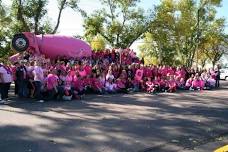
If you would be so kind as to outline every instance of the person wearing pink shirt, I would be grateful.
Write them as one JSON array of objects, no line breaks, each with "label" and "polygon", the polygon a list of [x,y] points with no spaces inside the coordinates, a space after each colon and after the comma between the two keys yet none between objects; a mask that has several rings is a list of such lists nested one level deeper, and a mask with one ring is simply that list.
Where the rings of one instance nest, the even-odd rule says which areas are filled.
[{"label": "person wearing pink shirt", "polygon": [[183,90],[185,89],[185,82],[184,78],[181,78],[176,80],[177,86],[178,89]]},{"label": "person wearing pink shirt", "polygon": [[75,98],[80,98],[81,100],[82,96],[84,96],[85,92],[85,87],[82,77],[81,78],[80,74],[76,74],[77,79],[74,79],[73,82],[73,86],[74,94]]},{"label": "person wearing pink shirt", "polygon": [[63,88],[63,92],[62,96],[63,100],[67,100],[68,101],[72,99],[73,95],[73,90],[72,86],[73,80],[73,76],[70,72],[67,74],[62,90]]},{"label": "person wearing pink shirt", "polygon": [[164,76],[163,77],[159,78],[161,77],[157,77],[158,80],[160,85],[160,91],[164,92],[165,91],[167,86],[167,82]]},{"label": "person wearing pink shirt", "polygon": [[173,75],[171,75],[169,76],[168,85],[168,90],[166,91],[173,93],[171,92],[176,92],[177,86],[176,82]]},{"label": "person wearing pink shirt", "polygon": [[84,69],[87,75],[90,75],[92,72],[92,67],[87,63],[84,67]]},{"label": "person wearing pink shirt", "polygon": [[117,87],[117,91],[121,93],[128,93],[127,86],[126,88],[127,82],[127,74],[125,70],[123,70],[120,76],[116,81]]},{"label": "person wearing pink shirt", "polygon": [[160,82],[160,78],[159,77],[155,77],[153,81],[154,93],[155,93],[159,92],[161,83]]},{"label": "person wearing pink shirt", "polygon": [[149,93],[153,93],[154,91],[154,85],[150,77],[148,77],[146,83],[146,91]]},{"label": "person wearing pink shirt", "polygon": [[54,99],[55,95],[56,96],[58,92],[58,80],[59,80],[57,75],[56,74],[55,70],[52,70],[48,75],[46,79],[47,95],[47,99],[50,100]]},{"label": "person wearing pink shirt", "polygon": [[198,72],[195,76],[194,81],[193,79],[191,89],[194,90],[203,90],[204,86],[204,81],[200,79],[199,74],[198,76]]},{"label": "person wearing pink shirt", "polygon": [[93,78],[91,78],[92,86],[93,91],[97,93],[102,94],[104,93],[104,87],[103,82],[99,79],[98,75],[97,77],[95,73],[93,76]]}]

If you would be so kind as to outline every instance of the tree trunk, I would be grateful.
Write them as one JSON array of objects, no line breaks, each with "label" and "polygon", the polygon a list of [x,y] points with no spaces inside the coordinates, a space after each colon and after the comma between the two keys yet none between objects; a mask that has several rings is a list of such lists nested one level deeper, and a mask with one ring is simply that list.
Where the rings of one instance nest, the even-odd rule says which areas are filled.
[{"label": "tree trunk", "polygon": [[216,62],[216,61],[213,60],[212,63],[214,69]]},{"label": "tree trunk", "polygon": [[23,30],[20,32],[26,31],[30,31],[30,29],[25,20],[23,16],[23,11],[22,0],[18,0],[17,2],[18,6],[17,11],[17,20],[22,23],[23,27],[24,28],[20,30]]},{"label": "tree trunk", "polygon": [[57,31],[59,26],[62,13],[63,10],[66,3],[66,0],[62,0],[60,5],[59,12],[56,25],[52,33],[53,34],[55,34]]}]

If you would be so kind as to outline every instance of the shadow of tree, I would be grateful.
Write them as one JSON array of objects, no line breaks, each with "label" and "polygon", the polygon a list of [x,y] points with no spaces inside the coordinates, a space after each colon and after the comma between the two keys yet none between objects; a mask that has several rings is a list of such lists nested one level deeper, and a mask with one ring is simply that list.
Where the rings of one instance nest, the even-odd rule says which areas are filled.
[{"label": "shadow of tree", "polygon": [[[4,115],[8,114],[13,117],[11,120],[5,120],[0,125],[0,149],[5,152],[17,151],[18,152],[23,151],[67,152],[86,152],[90,151],[97,152],[103,151],[106,152],[123,152],[154,151],[177,151],[178,148],[186,148],[191,149],[220,135],[228,132],[228,121],[227,119],[228,113],[227,109],[228,97],[224,92],[227,90],[218,90],[216,91],[193,92],[169,94],[167,93],[157,95],[141,94],[129,94],[107,95],[100,96],[94,95],[87,96],[83,101],[38,103],[26,101],[14,102],[0,108],[0,114]],[[169,148],[166,148],[168,144]]]}]

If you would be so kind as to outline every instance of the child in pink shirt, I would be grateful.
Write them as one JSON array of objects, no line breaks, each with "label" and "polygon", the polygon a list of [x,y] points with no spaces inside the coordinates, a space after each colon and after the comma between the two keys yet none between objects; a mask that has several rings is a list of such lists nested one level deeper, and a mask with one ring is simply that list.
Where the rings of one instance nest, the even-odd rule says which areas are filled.
[{"label": "child in pink shirt", "polygon": [[85,93],[85,87],[81,76],[78,74],[77,77],[77,79],[74,79],[73,83],[74,97],[77,99],[81,99],[82,97]]},{"label": "child in pink shirt", "polygon": [[180,79],[176,81],[178,89],[184,90],[185,88],[185,82],[184,78],[180,78]]},{"label": "child in pink shirt", "polygon": [[154,85],[150,77],[148,77],[146,83],[146,91],[149,93],[153,93],[154,91]]},{"label": "child in pink shirt", "polygon": [[197,74],[196,73],[194,80],[193,79],[191,88],[194,90],[203,90],[204,86],[204,81],[200,79],[199,75]]},{"label": "child in pink shirt", "polygon": [[185,85],[185,89],[188,90],[190,89],[192,85],[193,79],[191,76],[186,82]]},{"label": "child in pink shirt", "polygon": [[176,92],[177,87],[176,82],[174,79],[174,76],[172,75],[171,74],[170,79],[168,82],[168,88],[169,86],[168,92]]}]

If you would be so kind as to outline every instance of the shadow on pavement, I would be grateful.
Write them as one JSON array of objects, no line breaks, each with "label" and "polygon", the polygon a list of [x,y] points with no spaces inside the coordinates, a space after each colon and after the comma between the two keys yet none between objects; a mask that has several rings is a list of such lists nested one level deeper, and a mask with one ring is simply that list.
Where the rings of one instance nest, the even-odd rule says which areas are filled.
[{"label": "shadow on pavement", "polygon": [[100,151],[109,152],[137,152],[139,151],[144,152],[177,151],[183,149],[192,149],[195,147],[208,142],[224,134],[228,133],[228,109],[228,96],[225,89],[221,89],[216,91],[209,91],[167,94],[167,93],[155,95],[143,94],[128,94],[108,95],[98,96],[94,95],[88,96],[82,101],[37,103],[28,101],[19,101],[0,107],[0,113],[9,114],[8,119],[11,119],[0,124],[0,147],[1,151],[8,152],[14,151],[21,152],[27,151],[38,152],[42,151],[49,152],[102,152]]}]

